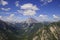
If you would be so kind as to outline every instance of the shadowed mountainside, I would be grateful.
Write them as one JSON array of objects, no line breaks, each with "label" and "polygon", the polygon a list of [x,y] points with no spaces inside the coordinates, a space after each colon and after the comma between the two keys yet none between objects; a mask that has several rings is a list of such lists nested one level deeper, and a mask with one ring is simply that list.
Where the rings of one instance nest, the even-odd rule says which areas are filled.
[{"label": "shadowed mountainside", "polygon": [[41,23],[30,23],[30,25],[27,23],[17,23],[13,24],[8,22],[3,22],[5,21],[0,20],[0,40],[60,40],[60,20],[59,22],[47,23],[49,22]]}]

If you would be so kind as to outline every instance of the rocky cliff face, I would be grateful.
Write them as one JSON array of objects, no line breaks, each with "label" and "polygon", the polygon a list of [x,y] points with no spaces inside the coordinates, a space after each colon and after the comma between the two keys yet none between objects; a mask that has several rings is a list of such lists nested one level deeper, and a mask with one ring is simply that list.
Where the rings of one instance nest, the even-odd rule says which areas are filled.
[{"label": "rocky cliff face", "polygon": [[43,27],[43,28],[38,30],[36,34],[34,35],[33,40],[60,40],[60,27],[56,25],[54,25],[47,27]]}]

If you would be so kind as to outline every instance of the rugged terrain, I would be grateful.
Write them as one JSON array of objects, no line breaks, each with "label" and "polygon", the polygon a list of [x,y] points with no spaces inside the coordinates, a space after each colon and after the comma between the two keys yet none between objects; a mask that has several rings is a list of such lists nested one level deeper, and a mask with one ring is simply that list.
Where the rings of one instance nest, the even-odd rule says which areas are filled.
[{"label": "rugged terrain", "polygon": [[59,22],[55,22],[49,23],[50,22],[39,23],[35,23],[35,20],[37,22],[35,19],[34,23],[30,23],[32,22],[30,20],[32,19],[28,20],[31,22],[25,23],[27,22],[21,23],[16,23],[12,24],[14,23],[5,22],[1,20],[0,21],[0,40],[60,40],[60,20]]}]

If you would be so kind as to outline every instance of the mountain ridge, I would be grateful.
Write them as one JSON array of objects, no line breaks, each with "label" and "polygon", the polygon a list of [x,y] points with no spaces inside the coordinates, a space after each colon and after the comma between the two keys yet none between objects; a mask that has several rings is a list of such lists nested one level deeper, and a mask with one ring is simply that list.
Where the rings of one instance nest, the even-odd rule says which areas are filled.
[{"label": "mountain ridge", "polygon": [[16,23],[14,24],[2,21],[1,19],[0,22],[0,40],[60,40],[60,34],[59,36],[60,32],[60,22],[56,22],[50,23],[48,24],[47,22],[41,23],[30,23],[28,26],[28,23]]}]

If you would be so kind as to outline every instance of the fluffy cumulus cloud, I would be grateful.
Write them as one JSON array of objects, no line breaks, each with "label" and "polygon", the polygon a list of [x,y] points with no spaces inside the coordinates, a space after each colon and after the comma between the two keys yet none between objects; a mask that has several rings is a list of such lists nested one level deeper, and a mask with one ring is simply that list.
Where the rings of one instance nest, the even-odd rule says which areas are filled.
[{"label": "fluffy cumulus cloud", "polygon": [[54,0],[40,0],[40,2],[44,5],[45,5],[52,2]]},{"label": "fluffy cumulus cloud", "polygon": [[48,21],[48,15],[45,15],[41,14],[37,17],[35,17],[39,22]]},{"label": "fluffy cumulus cloud", "polygon": [[56,16],[54,13],[53,17],[54,19],[58,19],[59,17],[60,16]]},{"label": "fluffy cumulus cloud", "polygon": [[0,16],[0,19],[2,19],[2,16]]},{"label": "fluffy cumulus cloud", "polygon": [[23,15],[31,16],[35,15],[37,10],[39,10],[39,8],[37,6],[30,3],[28,3],[23,5],[22,4],[21,8]]},{"label": "fluffy cumulus cloud", "polygon": [[21,6],[21,9],[29,9],[34,10],[38,10],[38,7],[37,6],[30,3],[26,4],[25,4]]},{"label": "fluffy cumulus cloud", "polygon": [[8,11],[12,8],[2,8],[0,9],[4,11]]},{"label": "fluffy cumulus cloud", "polygon": [[19,1],[16,1],[15,4],[18,8],[19,6]]},{"label": "fluffy cumulus cloud", "polygon": [[7,19],[9,21],[13,21],[14,20],[13,16],[14,18],[14,14],[10,14],[9,18],[8,16]]},{"label": "fluffy cumulus cloud", "polygon": [[48,16],[46,15],[41,14],[38,16],[42,19],[48,19]]},{"label": "fluffy cumulus cloud", "polygon": [[60,19],[60,17],[54,14],[53,17],[53,21],[59,21]]},{"label": "fluffy cumulus cloud", "polygon": [[32,10],[25,10],[23,15],[32,15],[36,14],[36,12]]},{"label": "fluffy cumulus cloud", "polygon": [[0,4],[4,6],[9,4],[8,3],[8,2],[3,0],[0,0]]}]

